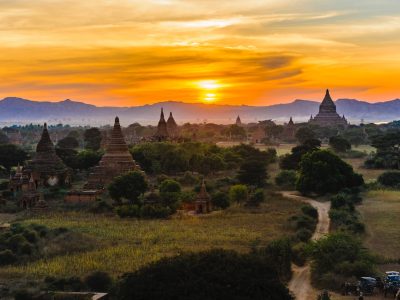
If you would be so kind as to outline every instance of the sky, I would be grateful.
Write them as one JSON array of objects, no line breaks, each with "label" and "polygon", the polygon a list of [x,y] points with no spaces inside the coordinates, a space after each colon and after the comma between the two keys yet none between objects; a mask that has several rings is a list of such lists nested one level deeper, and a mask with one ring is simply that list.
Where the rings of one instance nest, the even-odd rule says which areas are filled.
[{"label": "sky", "polygon": [[134,106],[170,100],[222,104],[267,105],[290,102],[296,99],[322,100],[326,88],[330,88],[333,98],[355,98],[373,102],[399,98],[400,58],[400,0],[394,0],[201,0],[0,0],[0,98],[12,96],[41,101],[55,101],[71,99],[101,106]]}]

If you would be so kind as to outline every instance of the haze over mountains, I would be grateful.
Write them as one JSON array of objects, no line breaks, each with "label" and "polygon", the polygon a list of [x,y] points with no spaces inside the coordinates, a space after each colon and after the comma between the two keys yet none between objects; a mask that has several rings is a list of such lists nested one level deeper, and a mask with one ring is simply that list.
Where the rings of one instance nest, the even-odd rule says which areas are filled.
[{"label": "haze over mountains", "polygon": [[[171,110],[178,124],[182,124],[186,122],[197,123],[205,121],[222,124],[233,123],[238,114],[243,122],[247,123],[270,119],[280,123],[287,122],[291,115],[295,122],[307,121],[310,116],[317,113],[320,102],[305,100],[296,100],[290,103],[266,106],[225,105],[194,103],[187,103],[172,101],[162,102],[148,105],[129,107],[100,107],[70,100],[66,100],[58,102],[41,102],[12,97],[7,97],[0,101],[0,123],[4,125],[48,122],[52,124],[61,123],[75,125],[102,125],[111,124],[116,115],[120,116],[123,126],[136,122],[143,124],[154,124],[158,122],[161,106],[168,115]],[[400,99],[376,103],[372,103],[351,99],[340,99],[336,101],[337,110],[340,115],[344,114],[351,123],[358,124],[362,119],[366,122],[387,122],[399,119],[400,113]]]}]

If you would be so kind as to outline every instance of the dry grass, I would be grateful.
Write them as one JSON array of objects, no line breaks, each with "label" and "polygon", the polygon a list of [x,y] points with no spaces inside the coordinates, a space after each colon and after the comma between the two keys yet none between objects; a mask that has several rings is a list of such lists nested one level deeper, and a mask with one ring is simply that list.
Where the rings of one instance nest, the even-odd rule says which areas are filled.
[{"label": "dry grass", "polygon": [[367,236],[365,242],[367,246],[375,252],[387,258],[400,258],[400,252],[399,254],[400,244],[400,191],[394,191],[380,190],[378,191],[369,191],[364,197],[364,202],[359,208],[363,221],[366,225],[367,229]]},{"label": "dry grass", "polygon": [[186,217],[167,220],[131,220],[80,213],[71,213],[57,214],[37,219],[26,220],[25,224],[33,222],[43,224],[52,228],[65,227],[77,232],[83,233],[98,240],[101,247],[91,251],[71,254],[33,262],[23,266],[16,266],[4,268],[0,271],[0,277],[17,278],[23,277],[32,278],[40,278],[44,276],[82,276],[96,270],[106,271],[116,276],[122,273],[135,270],[142,266],[165,256],[177,254],[184,251],[198,251],[217,247],[242,251],[248,251],[253,245],[264,245],[270,241],[289,233],[286,223],[287,219],[298,212],[301,204],[292,200],[276,196],[269,200],[260,209],[250,210],[239,207],[233,207],[227,210],[200,217]]}]

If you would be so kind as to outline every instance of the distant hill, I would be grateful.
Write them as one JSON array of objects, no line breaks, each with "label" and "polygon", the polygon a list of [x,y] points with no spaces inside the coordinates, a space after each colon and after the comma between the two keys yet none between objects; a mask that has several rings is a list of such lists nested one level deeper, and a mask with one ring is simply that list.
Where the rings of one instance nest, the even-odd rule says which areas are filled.
[{"label": "distant hill", "polygon": [[[49,122],[50,124],[61,123],[75,125],[99,125],[112,124],[115,115],[120,116],[123,126],[136,122],[143,124],[157,124],[161,107],[163,107],[167,116],[171,110],[176,120],[180,124],[187,122],[196,123],[205,121],[223,124],[233,123],[238,114],[245,123],[269,119],[273,119],[279,123],[287,122],[291,115],[296,123],[306,121],[318,112],[319,102],[304,100],[296,100],[290,103],[265,106],[225,105],[194,103],[187,103],[170,101],[147,105],[131,107],[100,107],[66,99],[59,102],[41,102],[13,97],[8,97],[0,101],[0,121],[1,125]],[[351,123],[359,123],[362,118],[366,122],[387,122],[399,119],[400,115],[400,99],[376,103],[370,103],[353,99],[340,99],[336,101],[338,114],[344,114]]]}]

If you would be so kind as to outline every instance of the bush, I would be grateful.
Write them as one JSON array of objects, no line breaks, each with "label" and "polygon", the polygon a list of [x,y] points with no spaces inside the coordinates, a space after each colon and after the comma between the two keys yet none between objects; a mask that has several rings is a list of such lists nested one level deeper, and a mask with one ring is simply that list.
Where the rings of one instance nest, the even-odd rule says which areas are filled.
[{"label": "bush", "polygon": [[301,266],[305,265],[307,258],[307,254],[305,250],[306,248],[306,244],[302,242],[300,243],[298,243],[292,246],[292,260],[296,265]]},{"label": "bush", "polygon": [[236,202],[240,203],[242,202],[246,202],[248,198],[248,191],[247,186],[243,185],[233,185],[229,190],[229,197],[231,202]]},{"label": "bush", "polygon": [[304,228],[299,230],[296,233],[296,238],[302,242],[306,242],[310,240],[313,234],[310,230]]},{"label": "bush", "polygon": [[6,250],[0,251],[0,265],[7,265],[12,264],[17,261],[17,257],[11,250],[7,249]]},{"label": "bush", "polygon": [[256,189],[250,196],[250,197],[247,203],[246,204],[250,206],[259,206],[263,201],[264,203],[265,198],[264,191],[263,189]]},{"label": "bush", "polygon": [[144,218],[165,218],[171,215],[172,214],[172,210],[168,207],[167,207],[160,205],[156,205],[158,204],[152,205],[147,204],[141,207],[140,216]]},{"label": "bush", "polygon": [[125,274],[117,285],[116,292],[117,298],[121,300],[160,299],[168,300],[199,299],[227,299],[238,300],[255,299],[286,300],[293,299],[288,290],[279,280],[276,270],[273,269],[268,261],[259,255],[251,254],[239,254],[233,251],[221,250],[211,250],[206,252],[183,254],[178,256],[165,258],[144,267],[133,273]]},{"label": "bush", "polygon": [[378,182],[383,185],[385,186],[392,187],[400,187],[400,171],[389,171],[382,173],[378,178]]},{"label": "bush", "polygon": [[297,175],[296,171],[292,170],[282,170],[277,176],[276,175],[275,182],[278,186],[286,188],[295,188],[297,179]]},{"label": "bush", "polygon": [[311,205],[303,205],[301,208],[303,214],[304,214],[312,218],[317,220],[318,218],[318,210],[314,207]]},{"label": "bush", "polygon": [[174,212],[179,205],[179,204],[181,193],[181,188],[180,184],[176,181],[171,179],[167,179],[162,182],[159,189],[160,191],[160,196],[162,201],[164,205],[170,207]]},{"label": "bush", "polygon": [[88,275],[84,280],[84,282],[88,288],[92,291],[99,292],[107,292],[109,291],[111,287],[113,282],[111,277],[108,273],[99,271],[97,271]]},{"label": "bush", "polygon": [[126,204],[128,205],[122,205],[116,208],[115,211],[121,218],[130,217],[140,217],[141,213],[140,212],[140,207],[137,205],[132,205]]},{"label": "bush", "polygon": [[229,207],[230,205],[229,197],[228,196],[225,192],[219,191],[212,196],[212,200],[213,206],[218,208],[225,209]]},{"label": "bush", "polygon": [[96,200],[92,205],[92,206],[90,209],[91,212],[96,213],[105,213],[109,212],[113,210],[113,206],[108,203],[104,200]]},{"label": "bush", "polygon": [[26,229],[25,231],[24,229],[23,236],[31,243],[35,243],[37,242],[39,238],[37,232],[35,231]]}]

